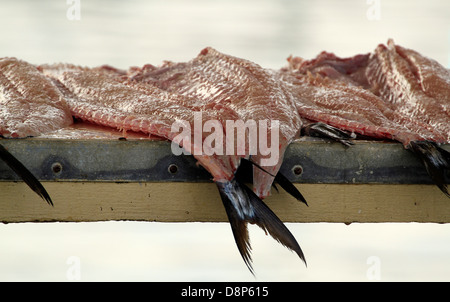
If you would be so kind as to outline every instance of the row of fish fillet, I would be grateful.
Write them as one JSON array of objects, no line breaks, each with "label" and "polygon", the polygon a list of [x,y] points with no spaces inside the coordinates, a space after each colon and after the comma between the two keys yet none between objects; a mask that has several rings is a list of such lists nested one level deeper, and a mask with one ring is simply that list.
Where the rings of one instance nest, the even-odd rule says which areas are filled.
[{"label": "row of fish fillet", "polygon": [[[262,200],[269,195],[275,181],[299,200],[306,203],[304,197],[279,171],[286,147],[301,135],[314,135],[336,140],[347,145],[356,137],[392,140],[397,141],[416,154],[435,183],[449,198],[446,181],[450,163],[450,154],[439,146],[450,142],[450,72],[445,67],[413,50],[402,47],[389,40],[386,45],[380,43],[373,52],[343,59],[329,52],[322,52],[316,58],[308,60],[298,57],[288,57],[288,65],[278,70],[266,69],[251,61],[227,55],[209,47],[202,50],[197,57],[187,62],[164,62],[161,66],[148,65],[121,70],[107,65],[91,68],[68,64],[46,64],[37,66],[15,58],[0,58],[0,135],[4,138],[13,138],[37,136],[69,126],[75,119],[113,128],[159,136],[173,141],[176,136],[171,127],[177,121],[184,121],[194,127],[194,113],[201,113],[203,121],[218,120],[224,127],[227,120],[257,121],[278,120],[279,148],[279,160],[275,165],[267,166],[260,163],[266,154],[250,154],[248,141],[244,154],[206,155],[199,150],[194,138],[180,142],[211,175],[219,190],[240,253],[249,269],[253,272],[247,223],[257,224],[283,245],[294,251],[306,262],[303,252],[292,234]],[[52,202],[42,185],[4,148],[0,146],[0,156],[39,194],[50,203]],[[245,163],[253,166],[253,188],[249,187],[239,179],[240,167]],[[267,135],[272,136],[275,130],[269,127]],[[202,140],[207,139],[208,133],[202,133]]]}]

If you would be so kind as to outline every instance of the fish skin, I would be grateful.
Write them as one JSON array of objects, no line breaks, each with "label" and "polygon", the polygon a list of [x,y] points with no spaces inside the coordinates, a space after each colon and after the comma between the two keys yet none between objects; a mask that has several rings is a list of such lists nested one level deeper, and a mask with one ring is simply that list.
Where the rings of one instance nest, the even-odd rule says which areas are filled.
[{"label": "fish skin", "polygon": [[[301,259],[305,261],[303,254],[297,242],[290,232],[264,203],[257,196],[262,198],[268,195],[274,180],[278,182],[296,198],[306,203],[305,199],[295,187],[285,178],[279,172],[285,148],[298,134],[301,124],[301,120],[296,112],[292,94],[272,73],[251,62],[223,54],[212,48],[205,48],[198,57],[186,63],[176,63],[168,62],[159,68],[152,66],[144,66],[141,71],[134,69],[130,80],[134,82],[145,83],[156,85],[162,89],[189,97],[198,105],[205,106],[210,108],[219,107],[231,108],[232,112],[218,118],[224,119],[231,118],[246,121],[256,117],[264,119],[283,118],[280,129],[282,139],[280,157],[278,164],[272,167],[260,166],[260,156],[252,156],[251,160],[257,167],[253,167],[253,184],[256,195],[235,178],[226,182],[216,182],[231,225],[234,237],[240,253],[249,270],[253,273],[250,254],[251,247],[246,224],[255,223],[268,232],[278,241],[290,249],[295,251]],[[248,154],[240,160],[248,158]]]},{"label": "fish skin", "polygon": [[[428,127],[424,128],[424,124],[400,114],[386,106],[384,101],[367,90],[336,80],[309,73],[305,75],[284,71],[280,71],[280,80],[289,83],[292,90],[297,96],[296,101],[297,110],[302,117],[312,121],[321,122],[339,129],[365,136],[381,139],[398,140],[406,146],[411,140],[442,139],[441,135]],[[420,130],[420,134],[409,129]],[[402,124],[407,123],[407,128]]]},{"label": "fish skin", "polygon": [[[162,89],[189,97],[197,104],[209,107],[223,107],[230,108],[234,114],[232,119],[239,119],[245,122],[249,120],[269,120],[278,119],[280,123],[280,158],[277,164],[273,166],[262,166],[269,174],[257,169],[253,169],[254,191],[259,197],[264,198],[270,194],[270,189],[275,177],[271,175],[276,175],[281,165],[284,152],[288,144],[299,135],[299,130],[301,126],[301,120],[295,109],[294,98],[290,91],[282,82],[278,81],[277,76],[270,70],[265,69],[250,61],[221,53],[209,47],[202,50],[198,56],[191,61],[179,63],[167,62],[160,67],[146,65],[140,70],[133,69],[130,73],[130,80],[142,83],[148,83],[156,85]],[[260,154],[252,155],[252,160],[258,164],[263,156]],[[248,146],[247,148],[245,157],[248,158]],[[225,120],[228,116],[220,117]]]},{"label": "fish skin", "polygon": [[[0,58],[0,136],[6,138],[17,138],[22,137],[35,136],[70,125],[73,121],[68,108],[58,89],[31,64],[13,57]],[[4,147],[0,145],[0,158],[37,194],[50,205],[53,205],[51,198],[43,186],[35,176],[16,158]]]},{"label": "fish skin", "polygon": [[[430,162],[434,165],[426,170],[433,170],[436,166],[448,168],[449,152],[440,152],[436,144],[427,140],[445,140],[445,134],[435,132],[433,126],[402,115],[395,111],[395,102],[380,103],[380,95],[374,97],[374,92],[381,91],[380,85],[371,88],[370,76],[363,72],[373,61],[365,54],[356,59],[342,60],[326,52],[320,60],[320,68],[307,68],[304,74],[288,74],[263,69],[252,62],[223,54],[211,48],[204,48],[195,60],[185,63],[166,63],[161,68],[150,65],[125,71],[106,66],[95,68],[84,68],[66,65],[66,70],[62,71],[57,67],[41,66],[39,70],[48,76],[64,97],[72,115],[87,121],[110,127],[147,133],[164,137],[170,140],[175,138],[168,127],[176,118],[186,120],[192,125],[192,111],[201,111],[206,119],[229,118],[249,119],[255,112],[268,118],[283,118],[281,151],[298,135],[304,118],[313,121],[322,121],[353,133],[401,141],[408,148],[420,150],[414,152],[425,154],[421,157],[426,167]],[[290,232],[260,198],[266,196],[273,182],[277,180],[279,167],[260,167],[257,162],[253,167],[257,195],[235,175],[247,154],[243,156],[209,156],[195,155],[196,159],[213,175],[229,219],[238,249],[250,271],[254,273],[251,263],[251,249],[247,227],[248,223],[256,224],[285,246],[296,252],[301,259],[306,262],[300,247]],[[426,80],[426,73],[411,64],[420,61],[414,54],[396,47],[403,61],[410,65],[411,79],[419,77],[419,86],[429,99],[433,80]],[[322,98],[339,96],[340,103],[303,103],[299,110],[298,98],[308,98],[312,93],[319,102]],[[362,103],[356,113],[346,109],[346,101],[352,95]],[[202,73],[205,66],[212,83],[223,83],[216,86],[212,85],[200,86],[205,83]],[[305,95],[299,94],[299,84],[315,87]],[[362,121],[364,107],[373,109],[376,113]],[[193,74],[184,70],[187,66],[192,69],[192,65],[198,69],[193,68],[194,78],[186,77]],[[420,133],[409,130],[409,126],[426,129]],[[322,89],[331,89],[335,95],[323,93]],[[407,128],[401,126],[401,121],[409,123]],[[210,60],[214,61],[221,64],[210,64]],[[185,148],[196,147],[188,144]],[[329,114],[334,111],[341,114]]]},{"label": "fish skin", "polygon": [[283,68],[285,71],[289,70],[297,73],[306,75],[308,72],[344,82],[350,85],[368,88],[369,86],[365,73],[368,62],[369,62],[370,54],[359,54],[351,57],[343,58],[337,56],[333,53],[323,51],[313,59],[307,60],[300,57],[295,57],[291,56],[287,58],[288,66]]},{"label": "fish skin", "polygon": [[422,55],[414,50],[403,47],[394,43],[391,39],[387,44],[392,44],[395,48],[395,52],[405,60],[407,61],[416,79],[420,89],[427,95],[434,99],[437,102],[442,105],[445,112],[449,114],[450,108],[450,71],[436,61],[432,59]]},{"label": "fish skin", "polygon": [[382,97],[385,102],[390,104],[398,111],[411,118],[419,120],[427,124],[444,137],[423,141],[412,141],[408,146],[421,160],[431,178],[445,195],[450,197],[445,180],[445,175],[450,169],[450,161],[448,157],[448,152],[439,147],[437,143],[450,143],[450,71],[435,61],[419,54],[415,51],[395,44],[393,40],[389,39],[386,45],[380,44],[372,54],[366,71],[366,75],[372,91]]},{"label": "fish skin", "polygon": [[[150,134],[173,140],[177,133],[171,131],[172,124],[177,120],[187,121],[193,130],[194,120],[193,112],[201,111],[204,118],[213,120],[215,116],[211,115],[211,110],[195,106],[187,107],[182,104],[189,104],[183,96],[173,94],[155,87],[146,87],[145,91],[140,87],[135,87],[131,84],[126,84],[95,69],[59,73],[44,68],[43,72],[54,79],[56,84],[64,94],[73,116],[80,119],[94,123],[123,130],[128,130]],[[230,160],[221,156],[215,156],[197,155],[197,160],[214,176],[214,180],[230,180],[233,176],[233,165],[237,158]],[[203,147],[194,145],[194,137],[192,132],[191,143],[183,148],[199,154],[203,153],[201,149],[196,152],[194,149]],[[216,115],[222,112],[217,110]]]},{"label": "fish skin", "polygon": [[[177,119],[188,121],[192,129],[194,124],[193,111],[201,110],[204,120],[220,120],[224,117],[237,117],[225,107],[220,104],[209,104],[195,103],[191,95],[182,95],[163,90],[151,84],[146,85],[122,80],[105,74],[98,70],[75,70],[62,73],[43,67],[42,72],[51,77],[65,96],[70,108],[72,115],[80,119],[106,126],[127,130],[140,131],[173,140],[175,134],[171,132],[171,125]],[[231,225],[238,249],[248,268],[253,273],[250,254],[250,245],[247,228],[247,223],[254,223],[270,233],[276,240],[297,253],[300,258],[304,260],[303,254],[296,240],[275,214],[245,185],[237,181],[235,175],[241,156],[233,155],[197,155],[193,152],[194,156],[205,169],[210,172],[217,186]],[[195,138],[191,137],[190,142],[194,142]],[[189,149],[192,145],[182,147]],[[273,178],[268,172],[260,171],[267,174]]]},{"label": "fish skin", "polygon": [[[427,58],[414,51],[394,44],[393,40],[389,40],[386,46],[381,43],[369,57],[358,55],[352,58],[341,59],[329,53],[323,52],[317,58],[309,60],[293,57],[288,58],[289,66],[281,69],[282,80],[290,82],[298,94],[297,107],[301,116],[316,121],[324,122],[335,127],[370,137],[396,140],[402,143],[406,149],[411,150],[423,162],[427,172],[443,193],[449,196],[445,179],[445,175],[449,169],[450,163],[448,152],[439,147],[437,143],[450,143],[450,121],[448,109],[450,94],[450,72],[435,61]],[[295,80],[287,75],[295,76]]]},{"label": "fish skin", "polygon": [[55,88],[50,81],[39,72],[36,67],[24,61],[13,58],[0,58],[0,135],[7,138],[12,137],[37,136],[41,134],[68,126],[73,122],[69,110],[58,89]]},{"label": "fish skin", "polygon": [[[439,143],[450,142],[450,117],[449,104],[450,84],[450,72],[435,62],[417,54],[405,58],[409,52],[404,48],[396,46],[391,38],[386,45],[380,43],[371,56],[370,61],[367,67],[366,73],[371,89],[375,94],[380,96],[386,103],[391,104],[396,111],[401,113],[408,117],[416,119],[426,123],[441,134],[444,138],[441,140],[433,139]],[[436,88],[434,93],[430,87]],[[414,65],[409,64],[414,61]]]}]

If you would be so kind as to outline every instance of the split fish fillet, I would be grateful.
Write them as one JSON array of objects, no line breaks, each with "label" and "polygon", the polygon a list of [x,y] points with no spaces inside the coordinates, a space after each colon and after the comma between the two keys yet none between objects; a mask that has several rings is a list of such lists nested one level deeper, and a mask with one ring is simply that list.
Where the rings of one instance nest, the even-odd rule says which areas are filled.
[{"label": "split fish fillet", "polygon": [[26,62],[13,58],[0,58],[0,134],[4,137],[13,137],[36,136],[47,132],[65,127],[72,123],[72,118],[69,109],[60,92],[47,78],[43,77],[36,67]]},{"label": "split fish fillet", "polygon": [[[306,263],[302,250],[293,236],[280,220],[261,199],[269,195],[272,184],[277,182],[297,199],[307,203],[297,190],[279,171],[287,146],[302,133],[318,133],[348,144],[354,134],[367,138],[396,140],[419,156],[431,177],[443,192],[449,196],[445,176],[450,167],[450,153],[440,148],[439,143],[450,143],[450,72],[436,62],[389,40],[386,46],[381,44],[371,53],[343,59],[329,52],[323,52],[311,60],[290,56],[288,67],[277,70],[266,69],[250,61],[228,55],[209,47],[202,50],[197,57],[187,62],[166,62],[160,66],[149,65],[122,70],[106,65],[94,68],[82,67],[70,64],[48,64],[36,66],[14,58],[0,58],[0,135],[4,138],[36,136],[66,127],[73,123],[73,117],[99,125],[127,131],[134,131],[157,136],[170,140],[192,154],[211,175],[219,190],[238,249],[248,268],[253,272],[247,223],[256,224],[282,244],[295,252]],[[242,128],[250,135],[250,124],[255,121],[258,144],[263,139],[274,148],[271,138],[278,134],[276,161],[270,164],[266,162],[268,155],[259,148],[254,154],[249,136],[239,137],[237,129],[227,129],[228,121],[243,121]],[[0,158],[5,161],[48,203],[53,204],[39,181],[1,145]],[[239,175],[245,163],[250,163],[253,176],[253,190],[245,185]],[[232,154],[214,153],[216,145],[226,146],[230,140],[234,142]],[[212,128],[205,132],[203,126],[206,121],[214,121],[214,146],[210,144]],[[179,129],[190,130],[184,138],[179,137]],[[262,125],[258,122],[266,122],[267,132],[260,132]],[[244,149],[238,152],[237,145],[243,141]],[[278,121],[277,128],[270,121]],[[200,121],[200,132],[195,130]]]},{"label": "split fish fillet", "polygon": [[436,62],[421,55],[414,51],[395,45],[390,39],[387,46],[380,44],[372,54],[360,55],[350,58],[340,58],[331,53],[323,52],[315,59],[307,60],[297,57],[288,58],[289,66],[280,70],[281,80],[289,83],[298,97],[296,101],[300,115],[315,121],[323,122],[341,129],[359,134],[367,137],[397,140],[420,157],[431,177],[442,191],[449,197],[444,173],[450,169],[450,157],[448,152],[437,145],[450,142],[450,119],[448,110],[450,94],[450,72]]},{"label": "split fish fillet", "polygon": [[[205,68],[218,69],[207,74],[218,84],[201,79],[196,83],[192,77],[186,79],[193,82],[190,88],[193,93],[174,93],[168,89],[164,90],[153,84],[119,79],[115,72],[111,73],[98,69],[68,68],[72,70],[63,72],[56,66],[39,66],[42,73],[52,79],[64,96],[69,106],[72,115],[87,121],[105,126],[147,133],[174,140],[176,134],[171,131],[172,124],[177,120],[187,121],[191,128],[195,128],[194,112],[201,112],[203,120],[217,120],[223,125],[230,119],[241,118],[245,121],[255,117],[267,119],[280,118],[281,141],[277,147],[283,151],[299,131],[301,122],[292,99],[283,83],[277,81],[256,64],[219,53],[209,47],[200,53],[198,58],[193,61],[203,73]],[[242,157],[247,158],[249,154],[237,155],[204,155],[200,147],[194,145],[196,135],[192,134],[189,145],[182,145],[186,149],[194,149],[193,155],[203,167],[210,172],[218,188],[231,225],[237,246],[248,268],[252,271],[249,239],[247,227],[248,223],[256,224],[285,246],[296,252],[301,259],[305,260],[302,250],[293,236],[279,219],[252,190],[235,178]],[[267,190],[272,184],[274,178],[272,173],[277,174],[282,159],[272,167],[258,167],[256,182],[257,186]],[[217,96],[222,94],[221,86],[226,87],[223,97],[214,98],[213,93]],[[206,140],[206,134],[202,133],[202,140]],[[230,82],[222,81],[227,76]],[[194,148],[200,148],[198,155]]]},{"label": "split fish fillet", "polygon": [[[285,149],[295,138],[299,137],[299,131],[302,125],[302,121],[296,110],[294,97],[286,85],[277,79],[276,75],[269,70],[262,68],[256,64],[246,60],[223,54],[212,48],[206,48],[194,59],[186,63],[173,63],[169,62],[158,68],[143,68],[135,71],[130,78],[133,82],[146,83],[157,86],[165,90],[188,97],[198,104],[211,108],[229,108],[234,114],[231,118],[235,120],[237,118],[245,122],[252,120],[256,122],[278,120],[280,137],[279,144],[279,158],[273,166],[264,166],[260,161],[262,157],[261,153],[253,155],[252,159],[268,173],[257,167],[253,168],[253,183],[255,192],[258,196],[263,198],[269,195],[272,183],[281,165]],[[217,117],[225,123],[229,116],[223,115]],[[267,140],[270,141],[271,131],[269,131]],[[248,143],[246,149],[246,158],[248,154]],[[263,138],[258,136],[258,142]]]},{"label": "split fish fillet", "polygon": [[[68,107],[59,90],[54,86],[50,80],[42,76],[36,67],[26,62],[13,58],[0,58],[0,135],[4,138],[12,138],[32,136],[37,136],[41,134],[65,127],[71,124],[73,120]],[[51,205],[53,205],[51,198],[43,186],[29,170],[4,147],[0,145],[0,157],[15,173],[21,177],[28,186]]]}]

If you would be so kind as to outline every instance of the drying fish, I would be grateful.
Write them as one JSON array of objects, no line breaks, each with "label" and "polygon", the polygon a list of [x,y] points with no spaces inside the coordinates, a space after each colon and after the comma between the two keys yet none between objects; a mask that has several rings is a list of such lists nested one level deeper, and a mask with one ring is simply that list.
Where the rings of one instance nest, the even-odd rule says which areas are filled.
[{"label": "drying fish", "polygon": [[[65,127],[72,123],[72,119],[69,110],[58,89],[33,66],[26,62],[12,58],[2,58],[0,61],[0,136],[4,138],[12,138],[32,136],[36,136],[46,132]],[[53,205],[50,197],[42,185],[25,166],[12,155],[7,149],[0,145],[0,158],[18,175],[24,180],[27,185],[41,197],[50,204]]]},{"label": "drying fish", "polygon": [[393,40],[389,40],[387,45],[380,44],[375,50],[370,59],[366,71],[366,75],[371,89],[373,93],[381,97],[385,102],[390,104],[399,112],[414,119],[419,119],[429,125],[444,136],[443,140],[438,142],[450,142],[450,71],[434,61],[422,56],[416,52],[394,44]]},{"label": "drying fish", "polygon": [[[211,108],[227,108],[233,113],[232,120],[240,119],[246,125],[247,121],[276,120],[280,121],[280,160],[277,160],[275,165],[265,166],[261,163],[262,156],[259,152],[252,155],[252,160],[264,169],[254,168],[253,173],[255,193],[262,198],[266,197],[269,193],[274,177],[277,173],[281,164],[284,151],[286,147],[294,138],[298,137],[301,126],[301,119],[295,111],[295,105],[293,96],[281,82],[276,80],[270,72],[246,60],[235,58],[221,53],[211,48],[207,48],[196,58],[186,63],[174,63],[168,62],[160,68],[143,69],[138,73],[133,74],[130,78],[132,82],[149,83],[167,91],[189,97],[195,104]],[[245,155],[248,156],[251,145],[246,145]],[[230,118],[226,117],[218,117],[223,121]]]},{"label": "drying fish", "polygon": [[3,137],[12,138],[18,137],[35,136],[68,126],[73,122],[67,105],[58,89],[32,65],[26,62],[12,58],[4,58],[0,60],[0,101],[2,106],[0,108],[0,133]]},{"label": "drying fish", "polygon": [[[198,106],[204,106],[208,108],[228,108],[233,114],[233,119],[240,119],[246,127],[248,121],[257,121],[262,119],[279,120],[281,137],[279,159],[276,164],[269,167],[262,164],[260,154],[252,155],[251,159],[254,164],[253,169],[253,179],[254,191],[260,198],[264,198],[270,194],[270,188],[274,180],[285,188],[292,187],[284,176],[278,172],[282,162],[284,151],[289,143],[300,134],[300,129],[309,135],[317,135],[329,137],[347,144],[352,137],[345,133],[324,123],[312,124],[301,119],[296,112],[294,96],[285,84],[281,82],[273,71],[261,68],[255,64],[245,60],[225,55],[211,48],[207,48],[199,56],[188,62],[175,63],[166,61],[161,67],[146,65],[141,68],[134,67],[129,70],[127,78],[133,83],[147,84],[151,87],[156,86],[164,90],[187,97]],[[300,192],[287,189],[299,200],[306,203]],[[248,156],[250,143],[246,147],[246,154]],[[122,78],[123,72],[119,72],[118,76]],[[302,126],[305,121],[305,127]]]},{"label": "drying fish", "polygon": [[[230,154],[216,155],[205,155],[201,145],[197,145],[195,135],[177,142],[192,153],[199,163],[210,172],[218,188],[231,225],[237,246],[248,268],[252,271],[247,223],[256,224],[273,236],[276,240],[297,253],[301,259],[305,260],[302,250],[290,232],[273,212],[257,197],[267,195],[281,164],[281,159],[288,144],[298,135],[301,124],[292,95],[282,82],[278,81],[266,70],[251,62],[223,54],[211,48],[206,48],[190,63],[191,67],[185,77],[187,93],[175,92],[168,89],[164,90],[152,84],[120,81],[103,70],[73,70],[69,72],[61,72],[57,66],[40,66],[40,70],[47,76],[52,77],[67,101],[72,115],[83,120],[109,127],[142,132],[160,136],[175,141],[177,135],[172,130],[173,122],[187,122],[187,126],[192,129],[196,128],[195,113],[201,116],[203,121],[218,121],[223,132],[226,128],[227,121],[234,121],[238,119],[245,123],[252,119],[259,121],[279,119],[280,140],[275,146],[280,157],[272,166],[263,165],[264,154],[258,153],[252,155],[251,160],[255,164],[254,175],[254,184],[257,194],[245,185],[239,182],[235,175],[239,167],[241,158],[250,158],[249,143],[242,154],[234,155],[234,151]],[[235,139],[234,133],[223,133],[224,144],[228,142],[228,137]],[[285,186],[285,180],[279,175],[277,180]],[[273,137],[275,129],[269,128],[268,135]],[[209,137],[202,132],[201,143]],[[291,186],[289,190],[295,194],[295,187]]]},{"label": "drying fish", "polygon": [[[291,57],[287,68],[277,71],[265,69],[250,61],[223,54],[212,48],[206,48],[194,59],[183,63],[166,62],[161,66],[148,65],[122,70],[109,66],[87,68],[69,64],[59,64],[35,66],[13,58],[0,58],[0,136],[7,138],[35,136],[66,127],[73,122],[73,118],[120,130],[140,132],[168,139],[192,155],[212,176],[217,186],[228,217],[239,252],[252,273],[249,236],[246,224],[256,224],[282,244],[295,252],[306,263],[302,250],[294,237],[281,221],[261,200],[270,194],[271,187],[277,183],[296,198],[306,204],[306,200],[291,182],[279,172],[286,147],[300,135],[323,136],[351,145],[355,134],[366,137],[399,141],[423,160],[428,172],[444,193],[448,195],[444,173],[450,168],[450,154],[438,146],[449,141],[449,71],[435,62],[389,41],[388,46],[380,45],[375,52],[342,59],[325,51],[312,61]],[[5,161],[44,199],[51,204],[50,198],[41,185],[6,149],[0,146],[0,158]],[[251,170],[253,189],[244,184],[245,169]]]},{"label": "drying fish", "polygon": [[[397,46],[390,40],[388,46],[380,45],[373,54],[361,55],[343,59],[326,52],[321,53],[318,57],[312,60],[304,60],[300,58],[289,58],[289,67],[281,69],[280,78],[290,85],[297,95],[297,108],[301,116],[316,121],[320,121],[344,130],[353,132],[367,137],[397,140],[421,158],[430,176],[444,193],[449,196],[445,179],[445,173],[450,168],[449,153],[436,144],[450,142],[450,120],[448,112],[450,89],[450,73],[436,62],[422,56],[416,52]],[[435,86],[439,87],[432,91]]]}]

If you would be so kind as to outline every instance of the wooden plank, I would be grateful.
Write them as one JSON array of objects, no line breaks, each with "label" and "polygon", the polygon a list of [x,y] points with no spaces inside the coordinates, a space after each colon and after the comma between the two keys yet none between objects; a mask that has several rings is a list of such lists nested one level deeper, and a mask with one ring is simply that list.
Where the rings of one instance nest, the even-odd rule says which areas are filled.
[{"label": "wooden plank", "polygon": [[[120,183],[108,182],[42,182],[54,200],[54,208],[48,205],[37,196],[22,182],[4,182],[0,183],[0,221],[5,223],[24,222],[42,222],[55,221],[66,222],[126,220],[170,222],[221,222],[228,221],[216,187],[213,183],[141,182]],[[446,223],[450,222],[450,200],[433,185],[339,184],[296,184],[308,201],[309,207],[297,201],[284,192],[275,192],[265,200],[269,207],[285,222],[427,222]]]}]

